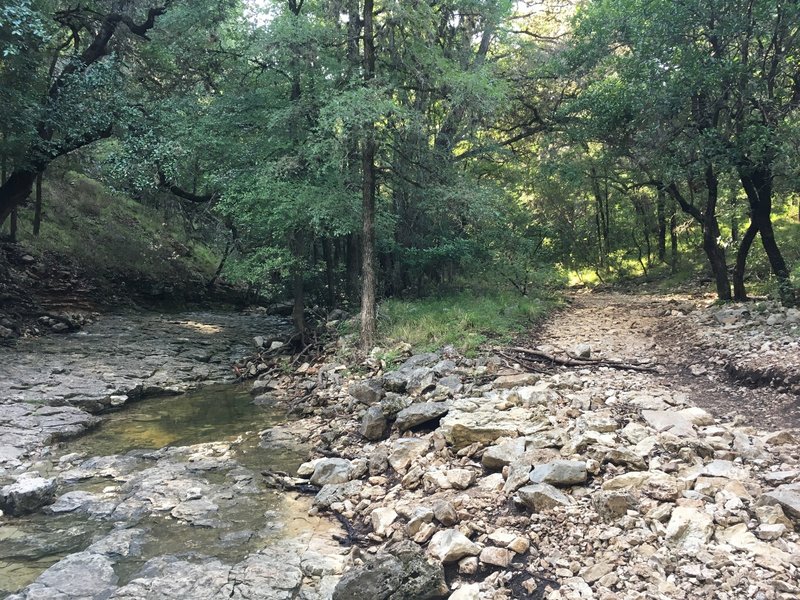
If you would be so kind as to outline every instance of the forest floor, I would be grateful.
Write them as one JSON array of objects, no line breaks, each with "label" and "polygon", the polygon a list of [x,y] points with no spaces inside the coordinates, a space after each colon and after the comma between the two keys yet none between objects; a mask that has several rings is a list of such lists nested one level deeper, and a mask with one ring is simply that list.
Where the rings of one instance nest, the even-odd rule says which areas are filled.
[{"label": "forest floor", "polygon": [[671,390],[684,395],[693,403],[721,418],[739,417],[741,424],[771,429],[800,428],[800,312],[769,303],[732,304],[722,307],[699,295],[663,295],[581,291],[570,295],[567,307],[556,313],[540,328],[524,337],[518,344],[571,351],[578,344],[590,344],[592,357],[643,360],[657,366],[657,372],[653,373],[601,369],[594,372],[595,377],[608,380],[612,388],[622,380],[630,391],[646,393],[650,388]]}]

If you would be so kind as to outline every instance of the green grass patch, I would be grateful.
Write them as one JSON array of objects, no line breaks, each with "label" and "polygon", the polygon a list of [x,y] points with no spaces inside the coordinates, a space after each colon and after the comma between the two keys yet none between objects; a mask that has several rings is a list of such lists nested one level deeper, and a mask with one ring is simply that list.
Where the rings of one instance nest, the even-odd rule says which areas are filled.
[{"label": "green grass patch", "polygon": [[554,296],[524,297],[517,293],[502,291],[486,292],[464,292],[443,297],[412,300],[388,300],[381,304],[379,315],[379,333],[383,346],[390,346],[392,342],[408,342],[416,352],[435,350],[450,344],[466,356],[474,356],[484,345],[508,343],[517,334],[529,328],[546,315],[557,303]]}]

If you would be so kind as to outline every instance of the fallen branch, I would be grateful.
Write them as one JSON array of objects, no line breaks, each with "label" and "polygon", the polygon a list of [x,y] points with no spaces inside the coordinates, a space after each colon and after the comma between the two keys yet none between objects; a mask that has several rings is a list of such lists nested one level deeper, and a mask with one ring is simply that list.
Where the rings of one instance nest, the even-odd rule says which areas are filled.
[{"label": "fallen branch", "polygon": [[[652,366],[641,364],[630,363],[632,362],[609,359],[585,358],[572,355],[565,351],[562,351],[563,355],[547,353],[543,351],[519,347],[512,347],[507,350],[530,357],[540,362],[548,362],[556,365],[574,367],[601,366],[623,370],[630,370],[642,372],[657,372],[656,368]],[[516,357],[519,361],[526,361],[524,358]],[[526,362],[531,362],[528,358]]]},{"label": "fallen branch", "polygon": [[508,361],[515,363],[519,363],[528,370],[533,372],[542,373],[546,373],[545,369],[541,368],[535,361],[526,359],[521,357],[512,355],[499,351],[498,350],[497,354]]},{"label": "fallen branch", "polygon": [[342,536],[334,534],[332,537],[341,545],[348,546],[356,546],[365,547],[369,545],[369,539],[364,535],[358,532],[348,519],[343,515],[337,511],[331,509],[331,512],[345,530],[347,534],[346,536]]},{"label": "fallen branch", "polygon": [[283,491],[290,491],[313,495],[319,492],[319,487],[312,485],[305,480],[290,476],[289,474],[281,471],[263,470],[261,473],[265,480],[265,484],[269,487]]}]

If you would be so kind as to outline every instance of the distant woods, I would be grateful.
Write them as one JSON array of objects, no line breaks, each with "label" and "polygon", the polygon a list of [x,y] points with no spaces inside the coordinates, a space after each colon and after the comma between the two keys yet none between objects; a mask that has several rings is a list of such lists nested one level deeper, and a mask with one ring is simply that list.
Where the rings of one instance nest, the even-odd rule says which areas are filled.
[{"label": "distant woods", "polygon": [[210,209],[228,234],[219,235],[220,275],[245,282],[274,297],[292,295],[294,320],[302,332],[308,305],[360,307],[364,347],[373,344],[377,300],[387,297],[416,296],[459,287],[476,278],[527,294],[551,281],[554,272],[605,278],[678,272],[700,252],[721,299],[745,299],[754,277],[769,277],[784,303],[793,303],[800,266],[799,198],[800,6],[789,0],[674,1],[594,0],[585,2],[472,0],[406,2],[377,0],[279,0],[256,4],[231,0],[96,1],[78,4],[37,0],[11,0],[0,7],[0,102],[5,106],[1,140],[0,223],[7,223],[18,210],[36,211],[35,230],[42,220],[36,180],[51,163],[75,155],[91,167],[91,176],[140,200],[162,193]]}]

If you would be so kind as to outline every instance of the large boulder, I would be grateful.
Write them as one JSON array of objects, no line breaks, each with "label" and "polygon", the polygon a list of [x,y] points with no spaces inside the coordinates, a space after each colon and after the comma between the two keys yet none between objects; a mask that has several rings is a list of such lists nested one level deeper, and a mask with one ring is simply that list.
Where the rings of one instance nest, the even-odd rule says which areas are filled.
[{"label": "large boulder", "polygon": [[447,415],[442,418],[440,428],[447,441],[457,450],[476,442],[483,443],[492,443],[502,437],[514,437],[533,434],[551,427],[550,421],[533,419],[530,411],[521,407],[515,407],[502,411],[496,410],[492,401],[485,398],[466,398],[453,401]]},{"label": "large boulder", "polygon": [[360,432],[367,440],[376,441],[382,439],[385,435],[388,423],[386,418],[380,405],[374,405],[368,409],[362,418]]},{"label": "large boulder", "polygon": [[365,563],[346,572],[333,590],[332,600],[426,600],[447,597],[448,591],[441,564],[430,564],[421,549],[412,542],[403,542],[387,549]]},{"label": "large boulder", "polygon": [[348,389],[349,394],[364,404],[371,405],[375,404],[381,400],[386,394],[381,381],[377,379],[365,379],[367,380],[358,381],[351,384]]},{"label": "large boulder", "polygon": [[10,596],[9,600],[30,600],[50,598],[60,600],[80,600],[90,598],[109,598],[116,589],[118,578],[113,568],[113,561],[102,555],[86,551],[70,555],[56,563],[45,571],[31,584],[20,593]]},{"label": "large boulder", "polygon": [[419,366],[417,367],[408,367],[387,373],[383,377],[383,385],[387,390],[400,393],[419,394],[423,392],[434,385],[435,377],[435,371],[429,367]]}]

